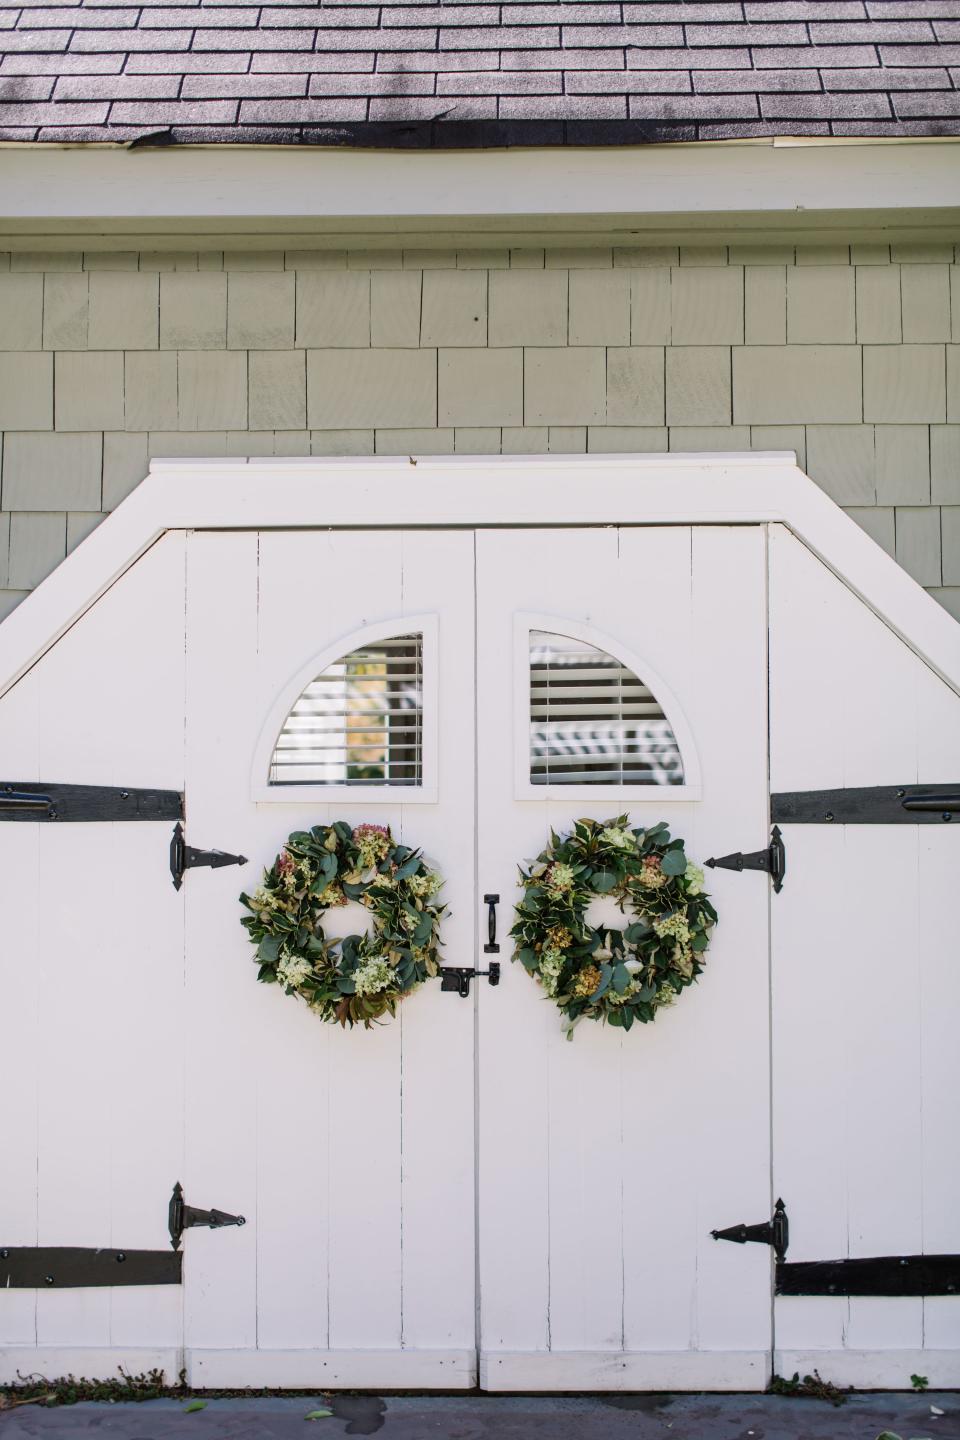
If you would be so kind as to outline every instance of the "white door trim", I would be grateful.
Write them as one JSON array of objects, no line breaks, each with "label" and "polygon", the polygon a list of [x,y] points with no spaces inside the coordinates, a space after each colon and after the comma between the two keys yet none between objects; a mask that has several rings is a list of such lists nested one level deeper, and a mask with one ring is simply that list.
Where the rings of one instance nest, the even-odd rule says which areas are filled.
[{"label": "white door trim", "polygon": [[436,527],[506,525],[784,524],[948,684],[960,694],[960,626],[798,467],[789,453],[724,454],[545,457],[431,457],[400,459],[211,461],[193,460],[152,461],[149,477],[0,625],[0,694],[13,685],[89,606],[168,529],[398,527],[422,522]]}]

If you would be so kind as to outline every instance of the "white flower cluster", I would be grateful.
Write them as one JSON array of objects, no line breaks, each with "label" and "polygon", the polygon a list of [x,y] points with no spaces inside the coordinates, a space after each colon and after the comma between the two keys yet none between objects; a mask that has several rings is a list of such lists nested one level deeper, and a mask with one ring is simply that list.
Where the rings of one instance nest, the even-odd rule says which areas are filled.
[{"label": "white flower cluster", "polygon": [[684,878],[687,894],[692,896],[702,895],[705,882],[704,870],[690,862],[686,867]]},{"label": "white flower cluster", "polygon": [[539,974],[544,988],[548,996],[555,997],[558,989],[560,972],[563,966],[564,958],[562,951],[555,949],[549,948],[542,951],[539,964]]},{"label": "white flower cluster", "polygon": [[428,898],[437,893],[443,883],[439,875],[429,871],[421,875],[413,875],[408,878],[407,884],[412,894],[420,898]]},{"label": "white flower cluster", "polygon": [[630,830],[617,827],[607,827],[600,831],[600,839],[613,848],[625,851],[635,851],[637,846],[637,839]]},{"label": "white flower cluster", "polygon": [[394,972],[388,963],[383,959],[370,958],[358,967],[354,974],[356,994],[360,996],[378,993],[387,988],[391,981]]},{"label": "white flower cluster", "polygon": [[277,973],[278,981],[287,988],[294,988],[300,985],[312,972],[312,967],[310,963],[305,957],[294,955],[284,955],[278,964]]},{"label": "white flower cluster", "polygon": [[653,922],[653,927],[659,938],[672,937],[684,944],[690,940],[690,931],[686,918],[677,911],[667,916],[659,918]]}]

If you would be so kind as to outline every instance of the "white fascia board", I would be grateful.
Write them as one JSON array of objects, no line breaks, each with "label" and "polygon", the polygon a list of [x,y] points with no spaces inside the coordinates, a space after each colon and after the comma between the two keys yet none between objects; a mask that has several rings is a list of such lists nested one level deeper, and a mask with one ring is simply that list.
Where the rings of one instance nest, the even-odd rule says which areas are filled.
[{"label": "white fascia board", "polygon": [[190,146],[149,149],[39,145],[0,147],[0,231],[42,233],[44,226],[92,223],[111,229],[192,222],[195,228],[247,222],[356,231],[364,222],[407,229],[415,222],[495,219],[498,224],[596,217],[628,223],[632,217],[722,216],[738,214],[806,217],[809,213],[916,215],[943,216],[960,206],[960,140],[786,146],[771,140],[736,144],[702,143],[613,147],[411,152],[309,147]]},{"label": "white fascia board", "polygon": [[725,454],[719,455],[620,455],[585,457],[424,457],[416,460],[380,459],[176,460],[154,461],[148,478],[0,625],[0,694],[11,686],[165,531],[182,529],[404,527],[414,522],[438,527],[499,525],[732,524],[783,523],[952,688],[960,694],[960,626],[796,466],[793,454]]}]

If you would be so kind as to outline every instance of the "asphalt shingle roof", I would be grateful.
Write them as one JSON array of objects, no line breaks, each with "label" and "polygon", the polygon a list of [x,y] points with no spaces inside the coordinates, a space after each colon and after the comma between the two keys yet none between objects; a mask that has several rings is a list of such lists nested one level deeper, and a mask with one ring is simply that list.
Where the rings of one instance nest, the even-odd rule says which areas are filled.
[{"label": "asphalt shingle roof", "polygon": [[221,141],[452,147],[513,144],[610,144],[783,135],[960,135],[960,0],[589,0],[401,4],[372,0],[268,0],[78,0],[0,0],[0,140],[176,143]]}]

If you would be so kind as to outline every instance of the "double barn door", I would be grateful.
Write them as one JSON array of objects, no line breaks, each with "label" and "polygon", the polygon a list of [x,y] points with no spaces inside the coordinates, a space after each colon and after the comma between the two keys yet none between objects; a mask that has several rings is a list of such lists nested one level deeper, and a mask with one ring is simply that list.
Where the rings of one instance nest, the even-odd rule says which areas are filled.
[{"label": "double barn door", "polygon": [[[756,1215],[770,1194],[768,887],[762,876],[723,877],[721,915],[702,979],[652,1025],[628,1033],[583,1023],[568,1044],[556,1009],[509,954],[517,868],[581,814],[603,819],[628,810],[634,825],[667,820],[695,859],[764,843],[767,814],[765,531],[761,527],[203,532],[186,536],[186,803],[189,840],[250,856],[249,869],[191,873],[186,879],[183,1185],[193,1202],[246,1214],[246,1227],[191,1240],[185,1268],[184,1336],[195,1384],[470,1385],[477,1368],[487,1388],[760,1387],[771,1346],[770,1251],[714,1244],[709,1231]],[[366,1034],[328,1027],[276,987],[258,986],[234,893],[252,886],[290,831],[338,819],[389,825],[397,839],[421,848],[445,877],[444,963],[485,970],[489,895],[496,895],[501,984],[474,980],[467,1000],[431,981],[402,1004],[397,1019]],[[615,755],[582,756],[581,737],[530,696],[545,668],[574,662],[590,703],[590,655],[613,659],[677,742],[658,770]],[[342,658],[350,652],[361,697],[391,674],[419,682],[418,717],[386,698],[388,738],[351,711]],[[319,674],[342,677],[329,689],[310,687]]]}]

